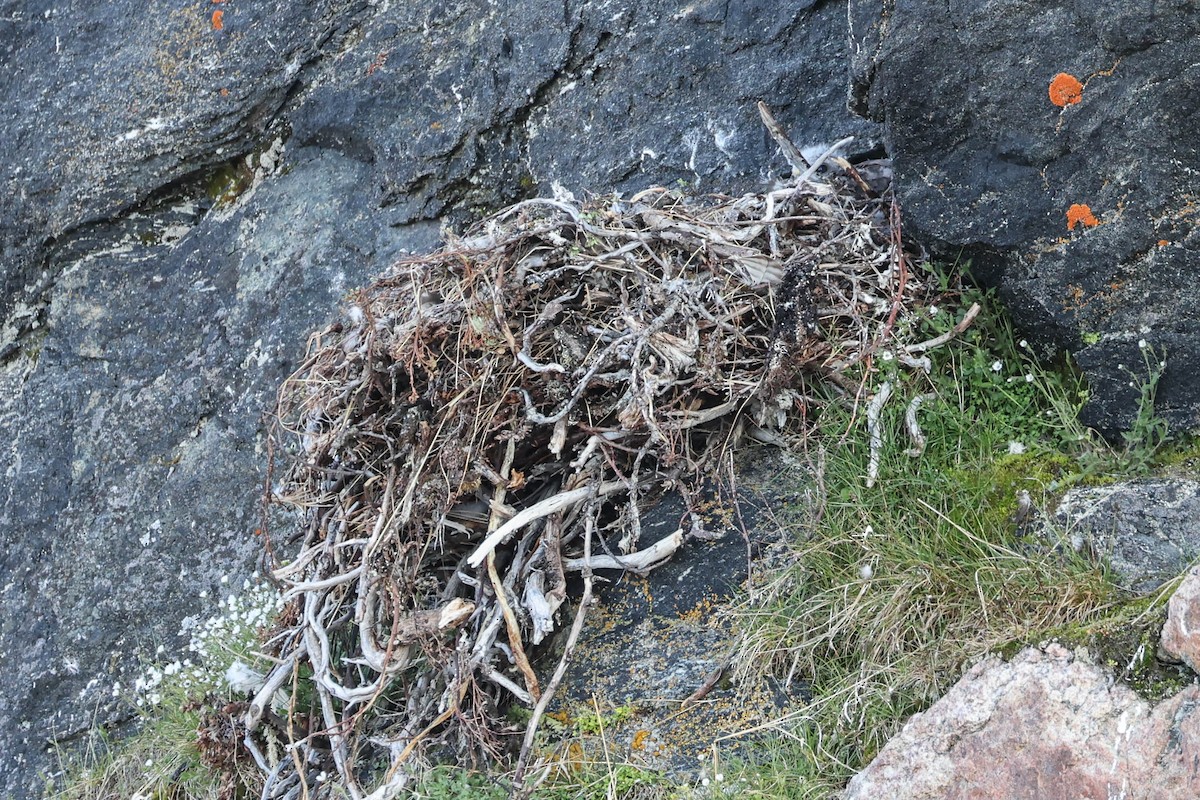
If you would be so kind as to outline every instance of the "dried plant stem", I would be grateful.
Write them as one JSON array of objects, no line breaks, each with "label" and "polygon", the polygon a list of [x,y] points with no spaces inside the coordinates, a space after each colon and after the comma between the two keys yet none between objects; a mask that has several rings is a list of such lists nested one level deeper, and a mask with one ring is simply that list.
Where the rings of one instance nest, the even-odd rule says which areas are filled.
[{"label": "dried plant stem", "polygon": [[518,797],[525,796],[520,791],[524,778],[525,769],[529,761],[540,722],[565,674],[575,650],[592,597],[593,587],[593,575],[591,566],[593,525],[590,516],[585,526],[584,539],[584,565],[582,571],[584,587],[572,625],[565,644],[564,651],[552,676],[534,710],[526,729],[517,763],[514,772],[514,788]]}]

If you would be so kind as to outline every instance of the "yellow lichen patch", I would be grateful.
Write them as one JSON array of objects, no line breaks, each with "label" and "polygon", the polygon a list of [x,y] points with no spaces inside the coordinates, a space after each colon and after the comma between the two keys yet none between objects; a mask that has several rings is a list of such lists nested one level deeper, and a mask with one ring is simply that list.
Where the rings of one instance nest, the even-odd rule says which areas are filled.
[{"label": "yellow lichen patch", "polygon": [[1051,102],[1058,107],[1063,107],[1080,102],[1084,85],[1075,77],[1067,73],[1059,73],[1050,82],[1048,91]]},{"label": "yellow lichen patch", "polygon": [[1067,220],[1068,230],[1073,231],[1078,224],[1082,224],[1086,227],[1093,227],[1099,224],[1088,205],[1084,204],[1073,204],[1068,209],[1066,214]]}]

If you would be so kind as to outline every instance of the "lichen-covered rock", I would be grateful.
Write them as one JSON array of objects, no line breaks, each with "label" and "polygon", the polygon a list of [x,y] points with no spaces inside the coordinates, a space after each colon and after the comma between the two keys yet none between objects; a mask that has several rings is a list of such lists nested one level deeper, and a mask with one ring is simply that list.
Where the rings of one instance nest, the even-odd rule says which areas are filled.
[{"label": "lichen-covered rock", "polygon": [[1065,534],[1075,549],[1084,549],[1105,560],[1113,570],[1118,584],[1132,591],[1149,592],[1178,576],[1200,553],[1200,483],[1182,479],[1146,479],[1103,486],[1071,489],[1060,501],[1055,517],[1053,535]]},{"label": "lichen-covered rock", "polygon": [[53,765],[51,745],[126,714],[114,690],[141,656],[178,647],[181,621],[210,613],[217,597],[238,586],[260,551],[258,501],[266,478],[261,426],[281,379],[295,367],[309,332],[321,327],[344,295],[385,269],[401,251],[432,247],[443,218],[462,222],[557,181],[576,191],[628,190],[682,180],[699,189],[741,190],[769,178],[762,165],[783,166],[758,121],[753,102],[764,98],[802,144],[858,133],[863,150],[876,146],[875,128],[844,108],[844,5],[840,3],[667,3],[568,2],[416,4],[334,0],[250,4],[73,4],[30,1],[4,4],[0,99],[9,110],[0,126],[0,414],[0,774],[0,783],[18,799],[39,793],[39,772]]},{"label": "lichen-covered rock", "polygon": [[1161,641],[1161,648],[1166,657],[1186,663],[1193,671],[1200,672],[1200,567],[1195,567],[1189,571],[1171,597],[1168,604],[1168,616],[1162,632]]},{"label": "lichen-covered rock", "polygon": [[1130,427],[1147,373],[1141,339],[1169,357],[1158,397],[1159,409],[1172,424],[1194,428],[1200,411],[1200,301],[1195,276],[1200,270],[1200,230],[1196,189],[1200,166],[1200,107],[1194,96],[1200,76],[1200,19],[1193,4],[1181,0],[1138,6],[1111,0],[1081,4],[1070,0],[969,0],[938,8],[916,0],[852,0],[851,36],[856,108],[884,124],[907,226],[951,260],[969,261],[976,277],[997,285],[1020,325],[1043,345],[1072,352],[1092,385],[1084,421],[1107,432]]},{"label": "lichen-covered rock", "polygon": [[1058,644],[1041,649],[1026,649],[1007,663],[993,657],[977,665],[928,711],[914,716],[903,729],[849,785],[842,800],[865,800],[884,797],[896,800],[1047,798],[1085,798],[1089,800],[1181,798],[1200,796],[1200,775],[1195,766],[1200,759],[1200,688],[1192,686],[1152,706],[1100,668],[1082,662]]}]

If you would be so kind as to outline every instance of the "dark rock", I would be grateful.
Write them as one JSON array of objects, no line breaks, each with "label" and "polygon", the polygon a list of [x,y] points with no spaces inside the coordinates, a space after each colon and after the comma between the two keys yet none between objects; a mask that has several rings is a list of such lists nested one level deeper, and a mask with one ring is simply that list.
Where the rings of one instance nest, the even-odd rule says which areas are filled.
[{"label": "dark rock", "polygon": [[[1131,427],[1140,394],[1128,384],[1145,382],[1146,370],[1137,343],[1143,339],[1168,357],[1157,408],[1173,426],[1195,428],[1200,410],[1200,321],[1195,277],[1200,270],[1200,241],[1195,190],[1200,167],[1200,107],[1195,94],[1200,75],[1200,22],[1191,3],[1179,1],[1135,7],[1117,2],[974,0],[935,10],[925,3],[902,0],[892,3],[853,2],[851,17],[855,107],[884,124],[907,226],[946,259],[970,261],[975,277],[996,286],[1020,325],[1044,347],[1074,353],[1092,388],[1083,420],[1108,434]],[[1080,101],[1060,108],[1051,102],[1048,88],[1057,73],[1074,74],[1084,85]],[[1089,206],[1099,224],[1068,229],[1067,210],[1076,203]]]},{"label": "dark rock", "polygon": [[1055,529],[1066,533],[1076,549],[1086,549],[1104,559],[1114,571],[1118,584],[1129,590],[1146,593],[1179,576],[1200,553],[1200,485],[1193,481],[1174,479],[1155,479],[1120,483],[1102,487],[1071,489],[1061,500],[1055,516]]},{"label": "dark rock", "polygon": [[200,597],[240,583],[260,551],[258,501],[264,482],[263,421],[279,383],[296,365],[309,331],[320,329],[344,294],[384,270],[403,248],[430,248],[443,218],[463,222],[558,181],[576,191],[628,191],[679,179],[700,190],[741,191],[785,167],[755,116],[754,100],[765,99],[802,145],[857,133],[862,151],[877,146],[875,128],[845,110],[844,4],[695,3],[685,10],[660,0],[616,8],[597,2],[467,2],[445,5],[328,0],[224,6],[218,31],[209,5],[0,3],[0,102],[12,110],[0,127],[7,159],[0,169],[0,420],[4,478],[0,515],[0,783],[18,799],[39,794],[39,771],[50,768],[49,740],[71,741],[95,721],[107,725],[124,713],[111,688],[160,644],[176,649],[181,621],[213,610]]},{"label": "dark rock", "polygon": [[[744,459],[735,496],[708,487],[701,492],[700,513],[693,517],[678,494],[669,494],[642,517],[642,546],[670,534],[683,523],[689,527],[683,548],[667,563],[645,576],[608,570],[597,573],[596,602],[589,610],[576,652],[553,706],[569,719],[598,711],[606,726],[602,736],[581,737],[577,729],[567,728],[579,740],[586,757],[618,757],[622,762],[669,774],[679,780],[694,781],[697,771],[696,755],[720,739],[724,758],[745,756],[754,737],[745,732],[784,714],[810,698],[786,691],[779,682],[761,678],[734,683],[734,659],[739,636],[732,607],[743,590],[752,563],[760,563],[762,554],[786,536],[766,510],[791,505],[807,509],[810,501],[797,480],[778,481],[778,472],[796,473],[773,452],[762,448],[750,459]],[[551,673],[561,653],[553,651],[543,658],[542,672]]]}]

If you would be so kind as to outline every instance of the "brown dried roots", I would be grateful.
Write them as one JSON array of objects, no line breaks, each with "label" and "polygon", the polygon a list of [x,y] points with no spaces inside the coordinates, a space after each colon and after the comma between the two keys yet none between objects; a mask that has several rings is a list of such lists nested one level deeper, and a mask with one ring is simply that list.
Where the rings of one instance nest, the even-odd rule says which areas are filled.
[{"label": "brown dried roots", "polygon": [[558,627],[569,573],[611,566],[646,572],[672,555],[691,533],[690,520],[660,542],[641,541],[639,516],[647,501],[668,486],[687,490],[716,469],[726,451],[746,435],[779,443],[801,430],[813,381],[833,381],[883,340],[899,306],[918,290],[889,227],[891,209],[845,163],[829,182],[805,181],[767,194],[696,201],[663,189],[581,205],[572,199],[530,200],[514,206],[433,254],[408,259],[354,298],[342,321],[313,336],[307,360],[279,393],[277,444],[296,453],[277,496],[303,512],[302,544],[295,559],[274,571],[290,601],[291,618],[279,627],[271,643],[280,661],[252,703],[245,721],[253,731],[279,689],[291,690],[290,715],[308,724],[286,755],[255,754],[268,776],[264,797],[318,796],[334,780],[353,798],[395,796],[416,764],[433,754],[472,760],[498,757],[516,732],[498,717],[507,703],[535,704],[542,694],[528,651]]}]

